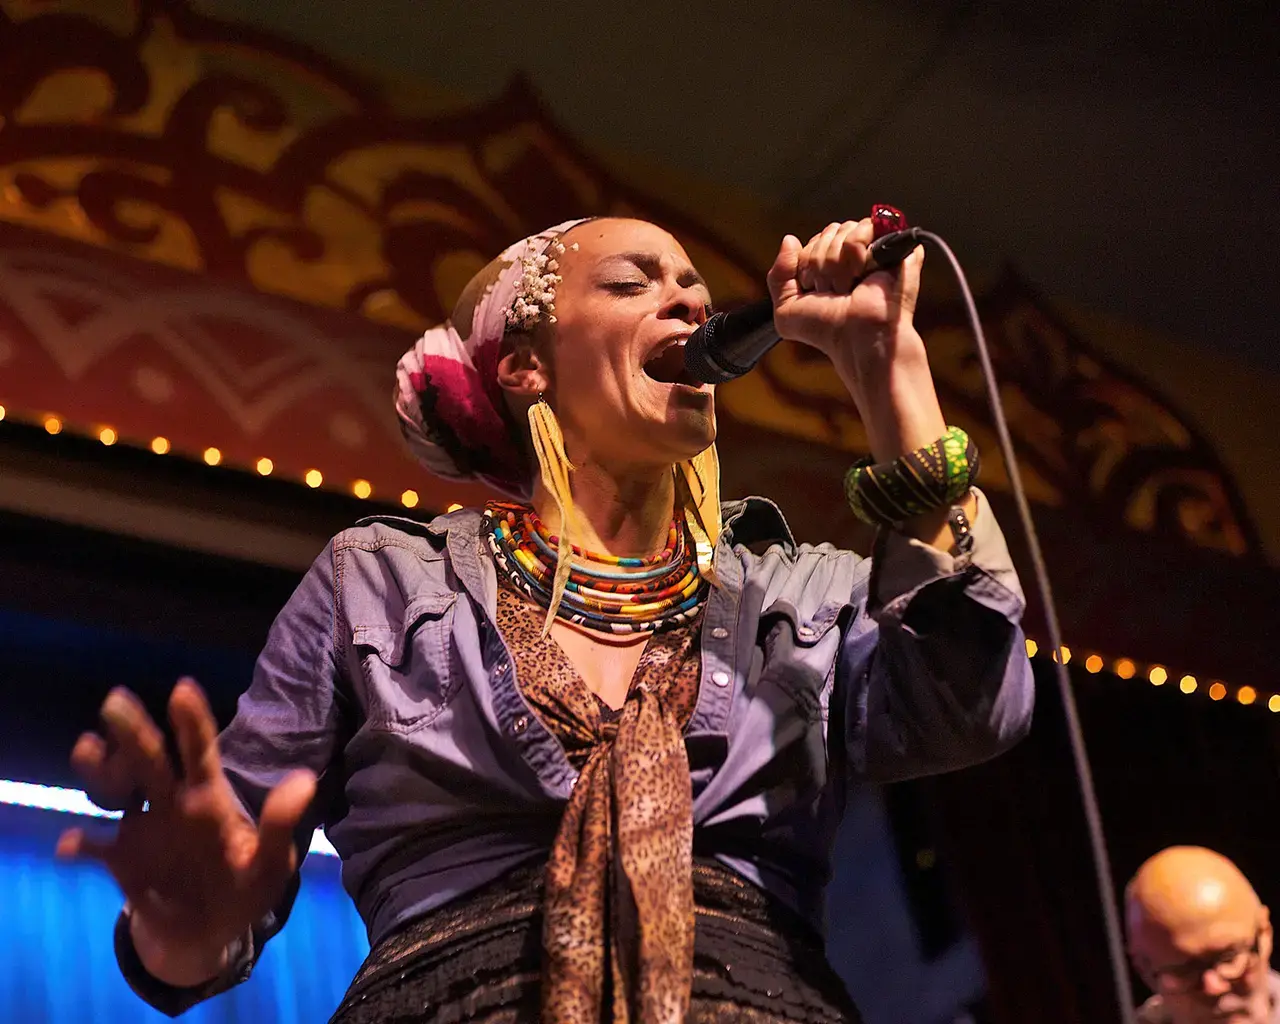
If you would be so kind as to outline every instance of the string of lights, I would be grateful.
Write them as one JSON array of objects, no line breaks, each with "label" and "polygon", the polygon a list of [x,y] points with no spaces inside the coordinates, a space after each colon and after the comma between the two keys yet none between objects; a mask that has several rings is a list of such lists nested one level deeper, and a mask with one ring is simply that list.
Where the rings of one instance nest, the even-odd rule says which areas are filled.
[{"label": "string of lights", "polygon": [[[1203,693],[1215,701],[1225,700],[1230,693],[1239,704],[1264,706],[1271,712],[1280,713],[1280,694],[1261,695],[1255,687],[1243,685],[1233,688],[1221,679],[1203,681],[1189,673],[1179,675],[1160,663],[1141,663],[1129,657],[1110,658],[1095,652],[1084,656],[1083,667],[1089,674],[1097,674],[1107,669],[1122,680],[1132,680],[1140,676],[1153,686],[1161,687],[1171,682],[1176,676],[1178,680],[1176,688],[1183,694]],[[1056,652],[1042,652],[1040,645],[1035,639],[1029,638],[1025,641],[1029,658],[1042,657],[1047,653],[1055,663],[1060,655]],[[1070,664],[1076,656],[1068,645],[1062,645],[1061,654],[1064,664]]]},{"label": "string of lights", "polygon": [[[71,431],[83,436],[95,438],[106,447],[132,443],[134,447],[146,448],[157,455],[188,455],[193,459],[197,457],[210,467],[226,465],[222,451],[216,447],[207,447],[198,453],[185,453],[175,452],[169,439],[163,436],[156,436],[147,441],[131,442],[121,437],[115,428],[105,425],[97,425],[90,429]],[[41,426],[50,436],[57,436],[69,429],[65,420],[56,414],[48,413],[30,422]],[[376,491],[371,481],[362,478],[349,481],[344,488],[335,488],[330,483],[330,489],[342,489],[362,500],[371,499]],[[325,486],[325,475],[317,468],[307,468],[298,481],[313,489]],[[265,456],[256,460],[250,468],[263,477],[278,475],[274,460]],[[405,489],[399,496],[399,504],[408,509],[417,508],[421,496],[414,489]],[[0,403],[0,421],[5,420],[9,413],[4,405]]]}]

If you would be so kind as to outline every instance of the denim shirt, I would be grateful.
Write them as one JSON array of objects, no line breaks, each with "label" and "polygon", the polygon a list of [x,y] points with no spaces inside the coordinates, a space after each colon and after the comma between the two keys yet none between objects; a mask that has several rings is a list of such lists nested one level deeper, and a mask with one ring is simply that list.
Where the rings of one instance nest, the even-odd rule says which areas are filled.
[{"label": "denim shirt", "polygon": [[[873,560],[827,545],[796,544],[776,505],[760,497],[726,505],[716,562],[720,585],[710,592],[701,625],[701,690],[685,735],[692,780],[695,852],[714,856],[818,924],[831,850],[849,784],[858,780],[889,781],[953,770],[991,758],[1022,738],[1031,723],[1033,684],[1019,624],[1025,601],[998,524],[980,492],[969,552],[956,557],[895,533],[883,533]],[[424,523],[390,517],[369,518],[332,539],[275,621],[247,692],[219,742],[227,776],[251,816],[290,769],[306,767],[320,776],[318,797],[298,836],[301,850],[318,823],[343,859],[343,880],[375,944],[407,921],[548,853],[576,775],[562,748],[521,696],[510,653],[494,626],[498,579],[474,510],[461,510]],[[126,976],[144,999],[172,1014],[247,977],[265,941],[284,925],[297,879],[281,906],[238,944],[224,976],[196,989],[174,990],[147,976],[130,947],[122,917],[117,946]]]}]

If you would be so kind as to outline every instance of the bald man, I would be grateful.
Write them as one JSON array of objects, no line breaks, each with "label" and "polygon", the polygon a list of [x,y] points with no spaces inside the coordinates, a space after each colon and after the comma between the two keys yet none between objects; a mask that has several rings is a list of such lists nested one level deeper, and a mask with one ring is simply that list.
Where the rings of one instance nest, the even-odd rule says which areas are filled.
[{"label": "bald man", "polygon": [[1222,855],[1200,847],[1172,847],[1158,853],[1143,864],[1126,889],[1126,913],[1130,956],[1137,971],[1156,994],[1137,1010],[1140,1024],[1280,1024],[1280,976],[1269,969],[1273,935],[1268,911],[1239,869]]}]

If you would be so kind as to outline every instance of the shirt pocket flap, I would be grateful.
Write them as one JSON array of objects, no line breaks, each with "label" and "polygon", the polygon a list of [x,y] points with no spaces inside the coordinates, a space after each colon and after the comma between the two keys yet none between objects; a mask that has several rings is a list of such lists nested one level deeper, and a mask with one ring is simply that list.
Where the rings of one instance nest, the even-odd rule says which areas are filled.
[{"label": "shirt pocket flap", "polygon": [[848,602],[831,602],[810,610],[805,615],[789,601],[781,600],[776,602],[761,619],[762,624],[776,616],[786,620],[790,624],[796,646],[807,648],[815,646],[837,625],[844,610],[850,606]]},{"label": "shirt pocket flap", "polygon": [[458,598],[456,593],[429,594],[415,599],[406,606],[402,625],[359,626],[353,630],[353,644],[358,647],[370,647],[376,652],[379,659],[390,668],[399,668],[403,666],[414,634],[426,621],[442,619],[452,608]]}]

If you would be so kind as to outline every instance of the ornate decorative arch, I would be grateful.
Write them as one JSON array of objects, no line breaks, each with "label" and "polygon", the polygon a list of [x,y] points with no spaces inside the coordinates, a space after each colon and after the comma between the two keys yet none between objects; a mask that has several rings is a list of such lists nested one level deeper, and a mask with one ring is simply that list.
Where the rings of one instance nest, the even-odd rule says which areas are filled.
[{"label": "ornate decorative arch", "polygon": [[[123,436],[144,439],[163,429],[179,452],[215,445],[243,465],[266,453],[293,477],[319,462],[331,481],[367,477],[382,495],[420,484],[421,474],[401,452],[381,396],[389,391],[391,366],[411,333],[443,317],[470,274],[511,239],[582,213],[637,215],[665,224],[681,237],[722,303],[734,304],[759,296],[763,269],[709,225],[619,179],[560,129],[522,78],[491,102],[431,118],[399,115],[375,85],[301,45],[199,14],[181,0],[0,0],[0,226],[0,400],[31,415],[55,411],[80,427],[111,421]],[[1076,511],[1095,524],[1118,524],[1240,554],[1258,546],[1236,487],[1207,442],[1168,401],[1085,344],[1012,270],[981,301],[1024,470],[1036,500]],[[866,442],[846,395],[824,363],[781,345],[753,375],[722,390],[722,415],[762,431],[835,450],[863,451]],[[921,312],[945,405],[982,434],[988,416],[958,310],[938,304]],[[987,486],[1003,487],[1003,469],[987,437]]]}]

